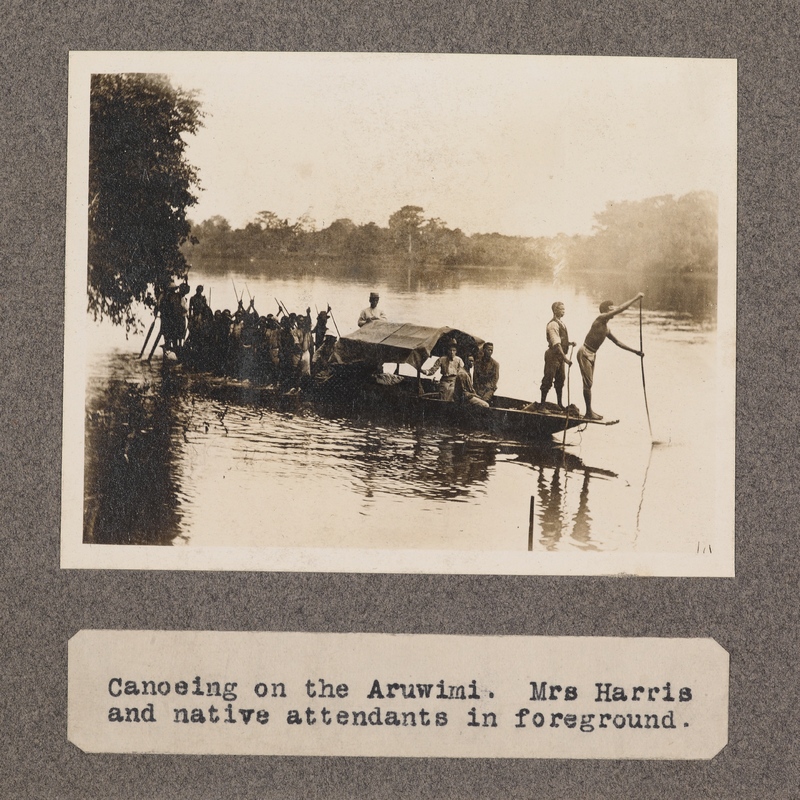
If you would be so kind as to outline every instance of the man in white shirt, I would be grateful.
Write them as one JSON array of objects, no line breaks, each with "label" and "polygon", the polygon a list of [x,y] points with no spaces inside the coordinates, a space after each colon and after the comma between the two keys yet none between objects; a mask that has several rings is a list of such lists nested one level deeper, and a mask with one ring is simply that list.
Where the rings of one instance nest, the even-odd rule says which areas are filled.
[{"label": "man in white shirt", "polygon": [[361,311],[358,321],[359,328],[375,320],[381,320],[385,321],[386,317],[382,309],[378,309],[379,295],[377,292],[371,292],[369,296],[369,306]]}]

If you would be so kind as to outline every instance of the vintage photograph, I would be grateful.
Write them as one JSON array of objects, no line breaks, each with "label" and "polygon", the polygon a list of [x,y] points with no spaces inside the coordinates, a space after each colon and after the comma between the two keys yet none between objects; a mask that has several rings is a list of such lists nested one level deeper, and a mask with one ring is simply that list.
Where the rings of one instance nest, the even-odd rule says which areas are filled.
[{"label": "vintage photograph", "polygon": [[67,224],[62,567],[96,568],[725,576],[733,575],[736,244],[736,64],[733,60],[344,53],[85,53],[71,53]]}]

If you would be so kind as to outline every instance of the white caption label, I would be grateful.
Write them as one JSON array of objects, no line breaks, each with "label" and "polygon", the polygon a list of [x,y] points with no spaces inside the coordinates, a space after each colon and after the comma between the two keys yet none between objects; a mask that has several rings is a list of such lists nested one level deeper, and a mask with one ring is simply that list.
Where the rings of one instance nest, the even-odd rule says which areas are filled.
[{"label": "white caption label", "polygon": [[69,643],[69,740],[86,752],[432,757],[711,759],[727,742],[728,654],[711,639],[407,635],[371,634],[120,631],[80,631]]}]

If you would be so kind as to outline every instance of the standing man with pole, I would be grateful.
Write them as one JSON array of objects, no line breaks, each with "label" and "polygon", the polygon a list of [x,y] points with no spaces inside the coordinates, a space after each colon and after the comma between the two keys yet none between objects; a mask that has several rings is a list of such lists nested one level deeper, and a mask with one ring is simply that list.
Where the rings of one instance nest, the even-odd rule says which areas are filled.
[{"label": "standing man with pole", "polygon": [[577,350],[577,359],[582,375],[586,408],[585,419],[601,420],[602,416],[592,411],[592,387],[596,353],[607,337],[619,347],[633,353],[643,359],[644,353],[640,350],[636,350],[624,344],[615,337],[608,328],[608,322],[615,316],[622,312],[645,296],[640,292],[633,298],[619,306],[615,306],[612,300],[603,301],[599,308],[601,313],[594,321],[585,339],[584,344]]},{"label": "standing man with pole", "polygon": [[575,342],[570,342],[567,329],[562,320],[565,313],[565,307],[563,302],[557,301],[552,304],[553,318],[547,325],[546,332],[548,347],[544,356],[544,374],[541,385],[541,405],[545,406],[547,395],[551,386],[555,385],[558,408],[563,410],[562,394],[565,381],[565,365],[571,366],[572,362],[568,356],[569,346],[574,346]]}]

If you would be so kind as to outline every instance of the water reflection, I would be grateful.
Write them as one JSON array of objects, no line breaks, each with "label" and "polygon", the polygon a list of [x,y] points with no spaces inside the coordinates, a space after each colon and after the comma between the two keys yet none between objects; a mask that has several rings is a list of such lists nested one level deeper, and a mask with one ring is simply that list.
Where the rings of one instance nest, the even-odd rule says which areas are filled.
[{"label": "water reflection", "polygon": [[[481,503],[491,482],[499,483],[498,470],[510,466],[524,469],[535,480],[542,547],[552,551],[564,536],[585,549],[594,549],[589,500],[590,481],[616,479],[614,472],[590,467],[553,443],[521,444],[424,424],[399,427],[386,418],[342,417],[305,403],[287,403],[252,386],[203,375],[187,374],[176,364],[146,368],[131,354],[115,354],[103,366],[102,372],[111,377],[94,379],[89,386],[84,542],[112,544],[170,544],[179,539],[191,544],[195,525],[211,524],[207,512],[197,511],[229,491],[244,514],[257,493],[260,502],[279,513],[287,498],[286,486],[302,487],[310,510],[316,497],[352,495],[368,503],[379,499],[429,501],[440,511],[452,503]],[[583,479],[576,509],[570,499],[570,485],[577,487],[576,475]],[[525,494],[508,502],[527,501]],[[308,524],[313,526],[313,512],[309,510]],[[326,511],[336,514],[333,504]]]},{"label": "water reflection", "polygon": [[179,432],[168,384],[160,384],[161,391],[149,385],[112,380],[105,385],[89,392],[86,425],[85,501],[84,506],[84,542],[99,544],[168,544],[180,534],[179,485],[176,475],[174,441]]},{"label": "water reflection", "polygon": [[206,277],[219,278],[227,282],[230,274],[251,280],[267,277],[272,281],[289,281],[293,282],[313,281],[323,275],[326,280],[366,286],[384,285],[394,292],[409,292],[414,293],[457,289],[466,284],[475,284],[488,287],[503,286],[520,289],[530,282],[532,275],[525,269],[515,266],[504,267],[454,266],[400,259],[388,263],[384,260],[367,258],[358,260],[314,259],[297,258],[286,261],[266,261],[235,258],[194,258],[194,267]]},{"label": "water reflection", "polygon": [[250,282],[257,280],[298,282],[324,280],[365,287],[385,286],[390,294],[419,295],[457,290],[467,286],[490,290],[502,288],[516,290],[528,289],[533,281],[550,286],[565,285],[592,298],[594,307],[606,299],[621,301],[643,290],[648,312],[710,326],[716,323],[718,282],[716,274],[698,274],[666,268],[663,272],[615,271],[605,270],[587,271],[569,270],[553,275],[521,267],[451,266],[406,261],[388,264],[382,260],[338,261],[334,259],[274,261],[205,258],[196,260],[195,266],[205,276],[204,280],[218,278],[223,286],[228,284],[230,273]]},{"label": "water reflection", "polygon": [[417,445],[414,458],[408,469],[417,490],[432,498],[449,500],[468,499],[474,495],[473,487],[477,484],[484,484],[488,481],[490,470],[495,464],[498,446],[493,441],[467,440],[451,435],[424,431],[419,428],[413,432]]},{"label": "water reflection", "polygon": [[544,468],[540,466],[537,470],[537,486],[540,512],[539,517],[541,529],[540,543],[547,551],[556,551],[563,537],[567,536],[572,540],[572,544],[583,550],[599,550],[598,546],[592,541],[592,519],[589,508],[589,487],[592,473],[603,472],[584,468],[577,506],[573,514],[569,507],[568,486],[571,476],[569,470],[556,467],[551,470],[549,479]]},{"label": "water reflection", "polygon": [[594,273],[577,273],[572,276],[576,288],[593,297],[598,304],[607,298],[619,302],[641,291],[645,294],[648,310],[660,312],[656,318],[651,318],[651,322],[671,326],[683,320],[690,329],[695,330],[697,322],[712,326],[716,321],[717,307],[717,276],[666,273],[655,275],[648,275],[636,273],[611,273],[603,271]]}]

